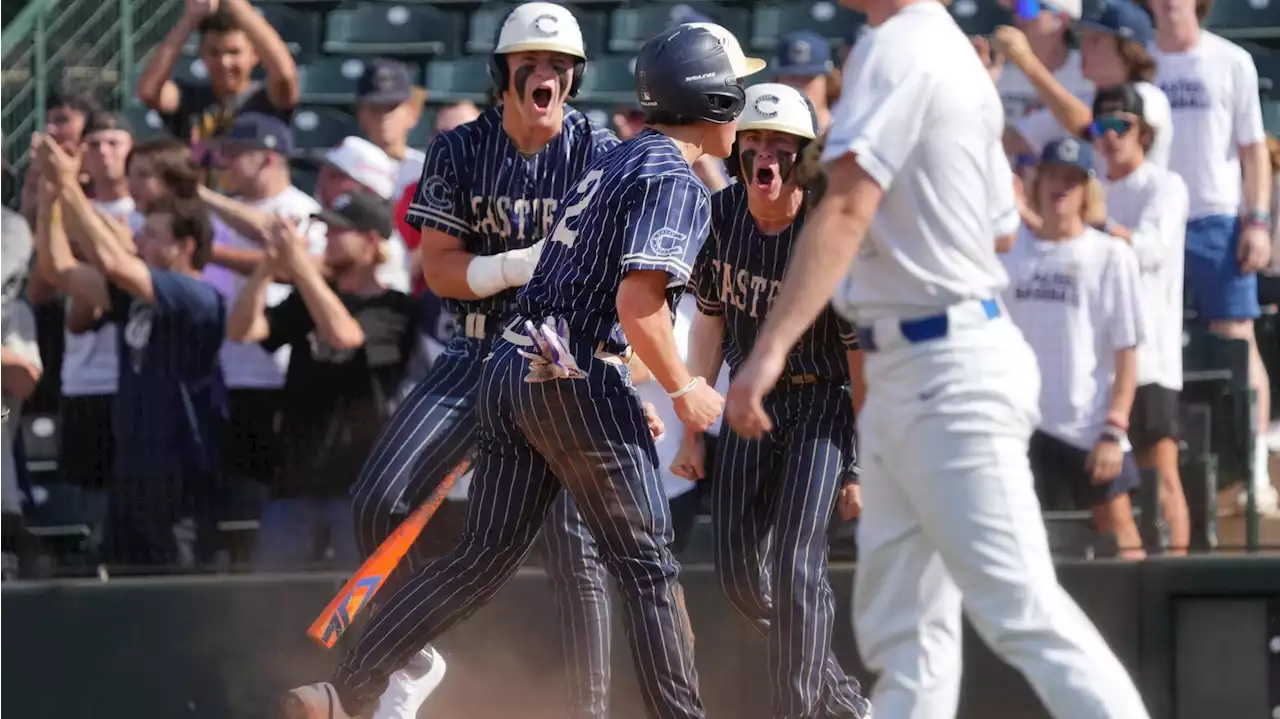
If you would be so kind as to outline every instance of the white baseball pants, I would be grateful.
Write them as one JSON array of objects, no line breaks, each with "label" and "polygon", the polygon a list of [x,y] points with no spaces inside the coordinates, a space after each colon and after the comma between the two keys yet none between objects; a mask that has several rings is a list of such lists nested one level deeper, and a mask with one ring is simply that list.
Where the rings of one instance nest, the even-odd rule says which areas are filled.
[{"label": "white baseball pants", "polygon": [[1038,421],[1039,374],[1034,357],[1017,329],[1005,318],[954,329],[946,338],[915,344],[899,343],[868,355],[866,367],[869,395],[860,421],[863,509],[858,533],[859,557],[854,596],[855,627],[866,666],[882,673],[871,698],[875,719],[951,719],[957,712],[961,672],[961,609],[965,609],[979,634],[996,653],[1023,673],[1052,715],[1060,719],[1146,719],[1147,713],[1129,675],[1087,617],[1057,583],[1027,456],[1029,438]]}]

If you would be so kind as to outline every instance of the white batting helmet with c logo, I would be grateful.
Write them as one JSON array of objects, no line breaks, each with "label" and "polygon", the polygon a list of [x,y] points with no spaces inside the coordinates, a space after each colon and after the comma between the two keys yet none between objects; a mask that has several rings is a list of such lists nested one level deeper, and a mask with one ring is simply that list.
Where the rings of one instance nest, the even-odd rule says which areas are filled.
[{"label": "white batting helmet with c logo", "polygon": [[544,51],[559,52],[581,59],[586,57],[582,33],[578,21],[566,7],[550,2],[528,2],[514,8],[503,23],[494,53],[499,55],[525,51]]},{"label": "white batting helmet with c logo", "polygon": [[747,88],[745,106],[738,123],[737,131],[742,132],[750,130],[769,130],[791,134],[810,141],[817,137],[816,122],[811,105],[801,93],[793,87],[776,83],[760,83]]}]

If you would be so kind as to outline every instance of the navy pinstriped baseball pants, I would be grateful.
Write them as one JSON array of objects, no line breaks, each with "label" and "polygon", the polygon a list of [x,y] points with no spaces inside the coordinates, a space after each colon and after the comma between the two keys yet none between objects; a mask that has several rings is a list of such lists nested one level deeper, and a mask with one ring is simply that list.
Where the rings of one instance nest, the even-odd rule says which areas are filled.
[{"label": "navy pinstriped baseball pants", "polygon": [[[380,436],[352,491],[357,543],[367,557],[475,446],[478,415],[476,405],[486,343],[458,334],[424,380],[406,398]],[[590,534],[567,494],[554,505],[543,531],[542,560],[553,587],[568,674],[567,701],[572,719],[604,718],[608,713],[611,625],[606,572]],[[399,586],[405,584],[428,559],[411,552],[381,594],[376,611],[383,612]]]},{"label": "navy pinstriped baseball pants", "polygon": [[765,396],[764,405],[775,429],[759,441],[749,441],[730,431],[722,432],[717,446],[716,473],[712,488],[714,560],[721,587],[731,604],[766,638],[771,681],[771,713],[774,718],[863,717],[870,710],[857,681],[844,673],[830,647],[835,602],[828,578],[828,533],[844,475],[854,464],[854,417],[849,395],[843,386],[823,382],[781,388]]},{"label": "navy pinstriped baseball pants", "polygon": [[481,607],[505,585],[529,551],[542,523],[561,494],[571,495],[600,550],[602,560],[619,585],[631,649],[648,715],[665,719],[703,718],[693,658],[693,637],[677,578],[678,565],[669,548],[672,538],[669,511],[641,403],[623,366],[593,358],[593,348],[573,346],[575,357],[588,376],[584,379],[526,383],[527,364],[513,345],[500,340],[485,367],[478,397],[480,459],[473,479],[465,529],[459,545],[447,555],[431,561],[389,599],[335,673],[334,683],[348,712],[361,711],[382,692],[389,674],[427,643]]}]

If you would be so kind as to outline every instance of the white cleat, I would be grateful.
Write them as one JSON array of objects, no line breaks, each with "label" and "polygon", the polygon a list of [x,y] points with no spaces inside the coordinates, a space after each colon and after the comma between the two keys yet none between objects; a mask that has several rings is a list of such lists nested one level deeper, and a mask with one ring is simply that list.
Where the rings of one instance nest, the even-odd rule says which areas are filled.
[{"label": "white cleat", "polygon": [[296,688],[287,693],[282,702],[284,719],[359,719],[345,711],[333,686],[326,681]]},{"label": "white cleat", "polygon": [[370,719],[416,719],[418,711],[428,698],[441,683],[446,672],[446,661],[433,647],[427,647],[415,655],[405,667],[392,673],[389,679],[387,688],[381,696],[376,709]]}]

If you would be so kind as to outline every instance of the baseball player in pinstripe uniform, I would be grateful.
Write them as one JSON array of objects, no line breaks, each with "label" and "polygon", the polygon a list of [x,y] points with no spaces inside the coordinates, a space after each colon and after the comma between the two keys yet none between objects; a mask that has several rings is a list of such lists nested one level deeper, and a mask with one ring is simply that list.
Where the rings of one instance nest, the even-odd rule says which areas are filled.
[{"label": "baseball player in pinstripe uniform", "polygon": [[[516,289],[529,279],[560,199],[593,160],[618,141],[610,131],[592,126],[584,115],[564,104],[580,87],[585,63],[582,35],[575,17],[565,8],[545,1],[517,5],[501,27],[491,69],[503,102],[471,122],[438,136],[428,149],[418,193],[405,219],[421,231],[425,274],[431,289],[459,319],[457,332],[427,378],[403,402],[373,450],[352,492],[359,548],[368,555],[476,444],[476,402],[483,359],[515,305]],[[607,712],[610,629],[606,575],[589,534],[567,495],[554,506],[544,538],[543,560],[554,589],[568,668],[570,717],[604,717]],[[391,676],[373,719],[410,719],[444,676],[444,660],[429,646],[418,646],[409,663]],[[410,555],[395,584],[405,582],[423,559]],[[394,585],[383,590],[381,606],[395,600]]]},{"label": "baseball player in pinstripe uniform", "polygon": [[[534,277],[520,294],[520,312],[485,361],[478,399],[481,446],[462,540],[451,553],[431,562],[373,618],[356,648],[339,665],[332,684],[311,685],[292,692],[285,703],[295,718],[350,717],[366,710],[383,690],[389,674],[404,665],[421,646],[472,613],[495,594],[515,572],[563,488],[571,495],[619,586],[633,657],[648,715],[665,719],[704,717],[693,660],[693,641],[670,547],[672,532],[647,414],[630,381],[625,335],[656,381],[667,390],[684,425],[702,430],[713,422],[723,407],[721,395],[685,369],[673,336],[671,307],[685,289],[710,218],[710,195],[690,167],[704,153],[727,158],[745,98],[740,79],[763,68],[764,61],[745,57],[734,35],[716,24],[687,24],[668,30],[644,46],[637,59],[637,94],[652,127],[594,161],[564,197]],[[558,332],[545,334],[525,321],[540,322],[555,316]]]},{"label": "baseball player in pinstripe uniform", "polygon": [[[764,401],[775,428],[757,442],[731,432],[721,432],[712,495],[715,564],[722,588],[731,604],[766,637],[772,685],[772,717],[864,717],[869,708],[855,680],[845,675],[829,645],[836,604],[827,577],[828,533],[844,483],[854,466],[854,410],[849,391],[852,368],[857,375],[860,359],[854,326],[827,308],[791,351],[783,377]],[[765,83],[748,88],[734,153],[727,164],[738,180],[712,197],[710,234],[694,273],[699,310],[691,335],[690,372],[714,379],[724,359],[734,374],[745,360],[785,274],[790,252],[804,219],[807,190],[795,181],[795,162],[806,145],[816,139],[817,120],[811,105],[799,91],[783,84]],[[692,480],[703,476],[704,451],[701,432],[687,432],[672,470]]]}]

